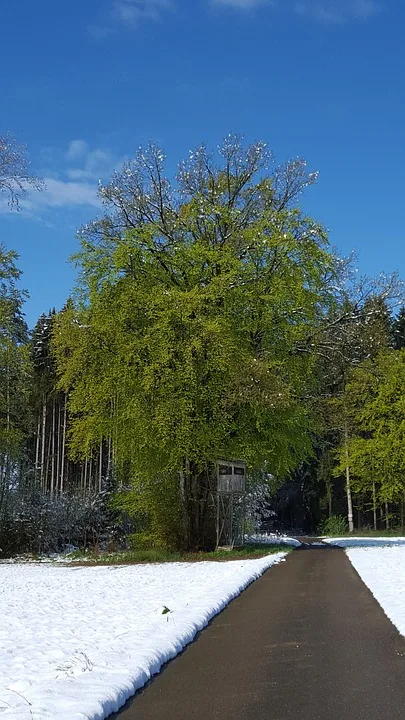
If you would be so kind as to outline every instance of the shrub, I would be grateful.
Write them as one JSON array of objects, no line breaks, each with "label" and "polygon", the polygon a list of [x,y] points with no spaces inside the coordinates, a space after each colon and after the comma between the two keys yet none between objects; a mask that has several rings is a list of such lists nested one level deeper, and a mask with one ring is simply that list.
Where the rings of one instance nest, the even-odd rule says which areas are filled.
[{"label": "shrub", "polygon": [[346,534],[348,530],[348,526],[347,521],[345,517],[341,515],[335,515],[329,517],[325,520],[324,520],[319,529],[320,533],[324,535],[341,535]]}]

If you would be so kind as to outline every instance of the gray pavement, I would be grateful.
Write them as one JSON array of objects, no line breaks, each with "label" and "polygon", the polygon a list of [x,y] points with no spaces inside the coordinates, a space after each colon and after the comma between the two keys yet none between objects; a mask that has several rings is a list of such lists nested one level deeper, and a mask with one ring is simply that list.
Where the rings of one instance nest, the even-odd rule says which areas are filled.
[{"label": "gray pavement", "polygon": [[342,550],[316,547],[294,551],[286,562],[272,568],[225,609],[184,652],[171,662],[113,718],[123,720],[405,720],[405,641],[388,619],[361,580]]}]

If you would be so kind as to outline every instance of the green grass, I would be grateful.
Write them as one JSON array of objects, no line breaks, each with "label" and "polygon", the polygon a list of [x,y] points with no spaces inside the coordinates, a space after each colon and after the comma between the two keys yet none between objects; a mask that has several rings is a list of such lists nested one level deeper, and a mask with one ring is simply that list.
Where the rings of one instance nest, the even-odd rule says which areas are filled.
[{"label": "green grass", "polygon": [[106,564],[110,565],[123,564],[131,564],[177,562],[225,561],[240,559],[250,559],[262,557],[279,552],[291,551],[292,547],[280,545],[274,546],[259,544],[251,544],[240,548],[235,548],[229,551],[221,549],[211,552],[181,553],[155,549],[121,551],[114,553],[102,553],[96,554],[91,552],[77,551],[70,554],[68,558],[77,564]]}]

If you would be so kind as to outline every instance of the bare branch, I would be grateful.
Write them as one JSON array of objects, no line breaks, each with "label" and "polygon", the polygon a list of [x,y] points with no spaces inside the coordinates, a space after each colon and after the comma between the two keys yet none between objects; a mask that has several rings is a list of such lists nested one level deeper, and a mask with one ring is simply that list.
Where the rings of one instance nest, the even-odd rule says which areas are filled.
[{"label": "bare branch", "polygon": [[27,158],[25,147],[17,144],[15,138],[9,133],[0,136],[0,193],[6,194],[9,206],[18,210],[21,197],[25,195],[29,189],[40,191],[45,188],[42,180],[33,175],[30,169],[30,163]]}]

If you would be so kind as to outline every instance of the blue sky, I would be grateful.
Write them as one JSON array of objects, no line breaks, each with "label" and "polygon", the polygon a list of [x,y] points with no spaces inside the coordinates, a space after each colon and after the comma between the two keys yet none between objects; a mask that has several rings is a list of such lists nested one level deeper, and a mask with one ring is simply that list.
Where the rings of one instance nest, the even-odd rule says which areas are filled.
[{"label": "blue sky", "polygon": [[403,47],[405,5],[395,0],[125,0],[13,0],[2,7],[0,131],[10,131],[27,146],[34,170],[46,179],[47,190],[27,198],[19,215],[1,210],[0,240],[19,252],[25,287],[31,292],[25,311],[31,326],[41,312],[61,307],[74,283],[74,271],[67,260],[76,247],[75,229],[100,213],[96,192],[99,178],[107,180],[113,168],[150,139],[159,143],[167,152],[169,172],[201,140],[214,147],[229,131],[243,134],[247,140],[264,139],[280,161],[299,155],[307,159],[309,167],[320,171],[318,184],[304,198],[305,209],[328,226],[331,241],[343,253],[357,249],[359,272],[373,274],[397,269],[405,277],[405,145],[405,53]]}]

